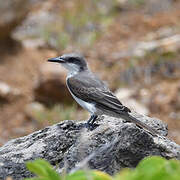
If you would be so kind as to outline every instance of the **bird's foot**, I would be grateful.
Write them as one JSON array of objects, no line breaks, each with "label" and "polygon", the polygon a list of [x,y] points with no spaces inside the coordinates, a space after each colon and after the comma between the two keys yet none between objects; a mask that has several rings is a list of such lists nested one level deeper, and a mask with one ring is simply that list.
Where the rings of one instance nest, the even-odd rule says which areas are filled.
[{"label": "bird's foot", "polygon": [[99,124],[93,123],[94,124],[88,123],[86,123],[85,126],[87,129],[91,131],[95,129],[99,126]]},{"label": "bird's foot", "polygon": [[94,123],[96,120],[98,116],[93,114],[93,116],[92,114],[89,120],[88,120],[86,124],[86,128],[92,131],[93,130],[100,125]]}]

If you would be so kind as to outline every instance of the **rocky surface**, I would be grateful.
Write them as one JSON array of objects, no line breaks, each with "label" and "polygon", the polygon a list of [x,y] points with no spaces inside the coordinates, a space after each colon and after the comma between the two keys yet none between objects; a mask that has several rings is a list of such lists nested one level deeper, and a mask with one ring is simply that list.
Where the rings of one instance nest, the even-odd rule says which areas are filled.
[{"label": "rocky surface", "polygon": [[148,124],[159,131],[162,136],[158,136],[154,137],[144,130],[131,123],[125,122],[121,119],[106,116],[104,117],[99,117],[97,123],[100,125],[90,132],[85,126],[85,122],[67,121],[51,126],[33,133],[27,136],[12,140],[8,142],[0,148],[0,179],[4,179],[8,176],[11,176],[15,179],[19,179],[32,176],[25,167],[25,162],[39,158],[43,158],[49,161],[52,165],[56,166],[59,165],[58,171],[61,172],[64,167],[71,172],[86,167],[93,169],[99,169],[111,174],[118,172],[121,169],[125,167],[135,167],[140,160],[147,156],[154,155],[158,155],[167,158],[167,159],[174,158],[180,159],[180,146],[175,143],[164,136],[167,135],[167,126],[157,119],[133,113],[133,116]]}]

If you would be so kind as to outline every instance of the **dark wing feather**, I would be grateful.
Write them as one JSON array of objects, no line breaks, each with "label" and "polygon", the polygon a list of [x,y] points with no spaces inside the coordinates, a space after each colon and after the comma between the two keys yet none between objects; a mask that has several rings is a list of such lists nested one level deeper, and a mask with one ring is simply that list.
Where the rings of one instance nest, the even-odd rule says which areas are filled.
[{"label": "dark wing feather", "polygon": [[83,78],[82,77],[84,76],[81,76],[81,78],[74,76],[76,77],[70,78],[67,81],[69,88],[73,93],[76,96],[87,102],[96,102],[96,107],[98,107],[104,109],[111,110],[118,113],[125,112],[130,112],[130,111],[127,107],[123,106],[121,102],[117,99],[117,97],[113,95],[113,94],[107,87],[103,82],[96,78],[87,76]]}]

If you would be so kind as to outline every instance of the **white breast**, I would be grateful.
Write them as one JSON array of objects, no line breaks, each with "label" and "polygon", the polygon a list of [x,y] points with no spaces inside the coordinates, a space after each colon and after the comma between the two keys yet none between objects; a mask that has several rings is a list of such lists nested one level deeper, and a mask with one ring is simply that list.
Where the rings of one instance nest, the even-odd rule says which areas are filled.
[{"label": "white breast", "polygon": [[68,86],[67,86],[72,96],[77,102],[77,103],[92,114],[94,114],[96,112],[96,108],[94,104],[86,102],[75,96],[71,91]]},{"label": "white breast", "polygon": [[96,111],[95,105],[91,103],[88,103],[78,98],[73,95],[72,94],[73,97],[81,106],[92,114],[94,114]]}]

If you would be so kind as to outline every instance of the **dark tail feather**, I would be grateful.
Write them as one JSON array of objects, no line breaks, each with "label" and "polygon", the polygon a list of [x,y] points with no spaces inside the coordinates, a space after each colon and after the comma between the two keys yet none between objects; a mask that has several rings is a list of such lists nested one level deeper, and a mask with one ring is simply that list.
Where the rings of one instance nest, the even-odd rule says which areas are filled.
[{"label": "dark tail feather", "polygon": [[130,121],[136,124],[136,125],[141,127],[145,129],[150,132],[153,136],[155,136],[159,135],[159,132],[156,130],[147,125],[134,117],[127,113],[127,114],[123,116],[124,119],[128,121]]}]

